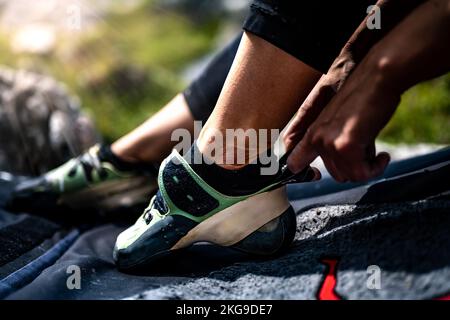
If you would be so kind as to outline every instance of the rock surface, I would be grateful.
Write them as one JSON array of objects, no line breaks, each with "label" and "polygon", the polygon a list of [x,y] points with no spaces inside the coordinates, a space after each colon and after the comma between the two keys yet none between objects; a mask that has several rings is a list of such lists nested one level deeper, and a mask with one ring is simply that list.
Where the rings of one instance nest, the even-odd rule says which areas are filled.
[{"label": "rock surface", "polygon": [[71,157],[79,154],[90,146],[99,141],[99,136],[91,120],[81,112],[78,100],[74,97],[70,96],[63,85],[49,77],[21,70],[17,71],[0,66],[0,171],[7,171],[15,174],[30,175],[37,175],[45,172],[64,162]]},{"label": "rock surface", "polygon": [[[337,263],[337,285],[334,292],[342,299],[429,299],[447,296],[450,292],[450,235],[448,231],[450,224],[450,199],[441,199],[393,204],[357,206],[351,205],[318,207],[300,213],[297,218],[298,226],[295,245],[287,254],[272,260],[237,263],[213,272],[206,276],[183,283],[151,290],[130,299],[317,299],[328,267],[322,261],[326,258]],[[380,268],[380,285],[379,289],[370,285],[372,268]]]}]

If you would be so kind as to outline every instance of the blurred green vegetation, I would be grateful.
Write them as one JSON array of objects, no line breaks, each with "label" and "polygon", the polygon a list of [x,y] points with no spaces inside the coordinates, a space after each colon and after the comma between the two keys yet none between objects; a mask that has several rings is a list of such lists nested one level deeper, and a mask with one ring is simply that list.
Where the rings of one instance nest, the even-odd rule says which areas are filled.
[{"label": "blurred green vegetation", "polygon": [[[136,9],[125,13],[111,12],[101,19],[96,27],[89,31],[82,31],[80,35],[73,39],[66,37],[58,39],[56,48],[51,54],[43,55],[18,54],[11,51],[8,35],[0,34],[0,62],[6,66],[26,68],[51,75],[66,84],[70,91],[81,99],[82,104],[95,119],[97,125],[107,141],[112,141],[134,128],[159,109],[184,87],[179,73],[192,61],[202,56],[214,48],[214,40],[220,31],[223,23],[219,18],[203,19],[199,22],[179,12],[171,12],[159,9],[152,5],[151,0]],[[403,95],[401,103],[393,119],[382,132],[381,139],[393,143],[405,143],[428,142],[443,144],[450,144],[450,73],[442,77],[419,85],[411,89]]]},{"label": "blurred green vegetation", "polygon": [[417,85],[403,94],[399,107],[391,120],[381,133],[380,139],[392,143],[407,143],[426,142],[440,144],[450,144],[450,72],[442,77],[426,82]]},{"label": "blurred green vegetation", "polygon": [[6,34],[0,34],[0,60],[2,64],[17,68],[24,68],[51,75],[66,84],[70,92],[79,97],[87,111],[93,116],[99,129],[107,141],[112,141],[134,128],[159,109],[184,87],[179,73],[192,61],[201,57],[213,49],[215,37],[220,29],[221,23],[217,18],[203,19],[200,23],[181,13],[163,10],[153,5],[151,0],[136,9],[122,13],[112,11],[98,21],[94,29],[81,31],[72,39],[66,35],[58,39],[57,47],[48,55],[18,54],[11,51],[10,40]]}]

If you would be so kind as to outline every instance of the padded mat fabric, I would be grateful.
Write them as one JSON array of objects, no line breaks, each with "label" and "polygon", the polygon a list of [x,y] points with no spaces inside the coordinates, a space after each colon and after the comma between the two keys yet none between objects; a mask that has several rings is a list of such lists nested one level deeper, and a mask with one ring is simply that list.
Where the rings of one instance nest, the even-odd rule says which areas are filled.
[{"label": "padded mat fabric", "polygon": [[[105,225],[91,230],[82,235],[66,253],[52,266],[48,268],[29,285],[9,296],[8,299],[119,299],[134,295],[149,289],[185,282],[191,279],[205,275],[212,271],[237,261],[242,261],[242,256],[229,250],[215,250],[209,245],[200,245],[189,250],[191,254],[186,252],[145,274],[136,275],[121,273],[115,268],[112,258],[112,251],[115,240],[118,234],[123,228],[113,225]],[[81,289],[67,289],[67,280],[70,274],[67,273],[68,268],[73,265],[80,266],[81,284]],[[199,266],[205,257],[211,257],[212,262],[204,266]]]},{"label": "padded mat fabric", "polygon": [[58,225],[46,220],[31,216],[27,216],[14,223],[8,225],[0,229],[0,243],[2,244],[0,248],[0,268],[7,263],[19,257],[40,244],[46,239],[53,235],[58,229]]},{"label": "padded mat fabric", "polygon": [[[407,162],[391,164],[384,178],[362,185],[344,187],[331,181],[322,188],[310,185],[307,190],[308,197],[302,195],[305,185],[294,185],[290,187],[291,202],[298,212],[296,241],[289,251],[278,257],[257,260],[241,253],[207,244],[198,244],[139,274],[127,274],[117,271],[112,260],[112,250],[117,235],[126,225],[108,223],[85,229],[64,227],[39,217],[12,214],[0,209],[0,234],[6,230],[16,230],[14,234],[20,236],[18,230],[34,221],[36,226],[43,226],[32,239],[26,235],[16,246],[8,241],[7,251],[15,252],[0,268],[0,297],[8,299],[120,299],[125,298],[172,299],[183,298],[194,299],[255,298],[310,299],[330,297],[322,291],[325,275],[333,268],[337,282],[333,296],[344,299],[398,298],[427,299],[446,297],[450,290],[450,240],[448,230],[450,226],[450,209],[448,163],[450,156],[448,149],[425,157],[412,159]],[[367,289],[367,267],[377,265],[381,271],[381,289]],[[74,266],[79,267],[81,288],[77,289],[67,285]],[[0,187],[0,204],[6,199],[12,182],[1,182]],[[19,251],[25,251],[23,243],[30,244],[27,251],[18,255]],[[6,278],[10,286],[1,293]]]}]

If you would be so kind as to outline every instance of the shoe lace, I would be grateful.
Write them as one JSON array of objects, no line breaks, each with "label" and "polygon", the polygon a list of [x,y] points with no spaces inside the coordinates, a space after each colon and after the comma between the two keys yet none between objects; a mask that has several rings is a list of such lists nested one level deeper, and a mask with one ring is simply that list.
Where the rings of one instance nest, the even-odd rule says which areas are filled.
[{"label": "shoe lace", "polygon": [[99,159],[96,155],[91,154],[90,152],[87,152],[74,159],[75,162],[73,166],[70,170],[68,174],[71,177],[75,175],[79,166],[81,166],[84,175],[87,181],[93,182],[93,172],[97,172],[98,176],[103,180],[107,177],[108,173],[102,165]]}]

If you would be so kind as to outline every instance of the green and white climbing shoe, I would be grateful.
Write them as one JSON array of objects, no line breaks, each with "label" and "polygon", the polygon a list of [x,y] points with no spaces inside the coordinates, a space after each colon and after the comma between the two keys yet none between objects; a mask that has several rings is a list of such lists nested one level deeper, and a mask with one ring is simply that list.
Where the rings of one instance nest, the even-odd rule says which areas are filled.
[{"label": "green and white climbing shoe", "polygon": [[156,177],[157,169],[152,166],[135,165],[130,168],[118,168],[113,162],[109,147],[96,145],[80,156],[72,159],[59,167],[39,177],[26,179],[18,184],[14,190],[9,205],[9,210],[33,212],[65,207],[73,209],[93,208],[106,211],[120,207],[127,207],[146,200],[151,193],[157,190]]},{"label": "green and white climbing shoe", "polygon": [[180,154],[175,150],[161,165],[158,177],[159,190],[150,202],[148,207],[134,225],[120,234],[117,239],[113,256],[119,269],[126,270],[141,268],[150,265],[158,259],[180,249],[186,248],[197,242],[209,242],[217,245],[235,248],[242,251],[260,255],[274,254],[291,244],[295,234],[295,214],[287,199],[285,184],[289,182],[311,181],[315,175],[310,168],[294,176],[288,171],[286,165],[274,178],[270,185],[250,195],[242,196],[227,196],[214,189],[198,176]]}]

